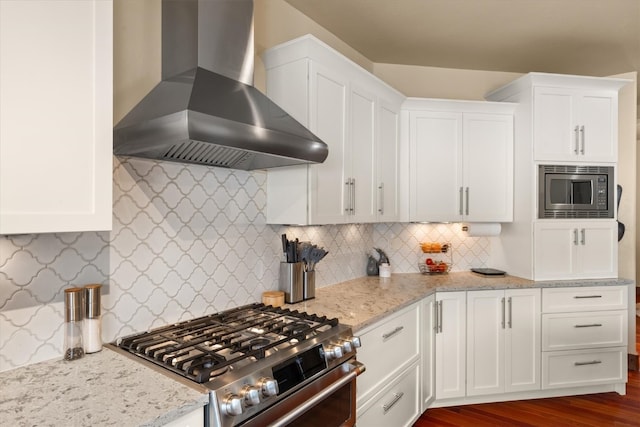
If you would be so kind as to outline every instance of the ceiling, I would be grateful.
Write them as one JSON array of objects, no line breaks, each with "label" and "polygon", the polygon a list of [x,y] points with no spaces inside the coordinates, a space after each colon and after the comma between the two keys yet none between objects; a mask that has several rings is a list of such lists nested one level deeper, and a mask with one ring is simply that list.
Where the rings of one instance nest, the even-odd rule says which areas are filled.
[{"label": "ceiling", "polygon": [[640,70],[640,0],[285,0],[334,34],[373,62],[417,65],[450,68],[526,73],[531,71],[602,76]]}]

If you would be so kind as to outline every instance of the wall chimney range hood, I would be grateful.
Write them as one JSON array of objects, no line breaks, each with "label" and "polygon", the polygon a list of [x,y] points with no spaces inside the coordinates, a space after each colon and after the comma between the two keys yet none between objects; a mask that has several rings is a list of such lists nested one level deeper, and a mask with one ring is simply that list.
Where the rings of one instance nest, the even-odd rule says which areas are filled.
[{"label": "wall chimney range hood", "polygon": [[328,154],[327,145],[253,86],[253,0],[162,0],[162,80],[138,105],[114,127],[114,151],[116,155],[147,158],[247,170],[323,162]]}]

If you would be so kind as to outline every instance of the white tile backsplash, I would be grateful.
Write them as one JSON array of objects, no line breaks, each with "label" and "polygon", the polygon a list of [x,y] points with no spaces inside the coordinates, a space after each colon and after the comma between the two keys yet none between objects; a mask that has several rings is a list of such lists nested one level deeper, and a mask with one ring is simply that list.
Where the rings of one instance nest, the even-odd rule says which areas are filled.
[{"label": "white tile backsplash", "polygon": [[280,234],[317,244],[330,252],[317,266],[316,284],[320,287],[365,275],[367,256],[377,246],[389,255],[393,272],[416,272],[421,255],[417,244],[424,240],[445,241],[453,243],[454,270],[462,270],[484,264],[488,258],[489,242],[488,238],[466,238],[457,224],[354,224],[306,227],[266,226],[266,173],[240,171],[138,159],[114,158],[113,231],[99,232],[0,236],[0,371],[62,356],[63,291],[66,287],[95,283],[103,283],[103,340],[111,341],[120,336],[244,304],[259,301],[263,291],[277,289],[279,262],[283,259]]}]

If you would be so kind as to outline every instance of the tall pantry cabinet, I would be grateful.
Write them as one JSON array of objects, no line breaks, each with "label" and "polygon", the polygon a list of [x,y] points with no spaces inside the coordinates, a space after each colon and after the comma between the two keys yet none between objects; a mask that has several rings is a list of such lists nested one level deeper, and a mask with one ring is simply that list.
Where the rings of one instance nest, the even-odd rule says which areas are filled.
[{"label": "tall pantry cabinet", "polygon": [[9,234],[111,230],[112,208],[112,31],[112,0],[62,1],[58,0],[4,1],[0,1],[0,234]]},{"label": "tall pantry cabinet", "polygon": [[540,73],[530,73],[488,94],[486,100],[518,103],[515,118],[515,139],[514,222],[503,225],[500,239],[493,243],[491,265],[508,270],[510,274],[535,280],[555,280],[585,278],[617,278],[617,224],[615,219],[585,219],[580,218],[558,219],[538,219],[538,165],[617,166],[618,147],[618,90],[630,81],[624,79],[591,77]]},{"label": "tall pantry cabinet", "polygon": [[270,49],[263,54],[267,77],[267,95],[302,124],[306,126],[329,146],[329,157],[321,164],[269,169],[267,180],[267,223],[305,225],[396,221],[399,215],[398,186],[399,114],[404,96],[311,35],[307,35]]}]

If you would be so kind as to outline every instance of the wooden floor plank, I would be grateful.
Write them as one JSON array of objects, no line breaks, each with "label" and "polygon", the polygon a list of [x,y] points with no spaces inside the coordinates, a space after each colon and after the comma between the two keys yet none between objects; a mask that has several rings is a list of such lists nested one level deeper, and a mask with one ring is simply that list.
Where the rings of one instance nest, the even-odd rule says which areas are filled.
[{"label": "wooden floor plank", "polygon": [[[621,396],[616,393],[607,393],[577,396],[485,404],[469,405],[455,407],[428,409],[412,427],[448,426],[471,426],[475,427],[496,426],[538,427],[557,426],[590,427],[625,427],[640,426],[640,373],[629,371],[626,396]],[[640,352],[640,318],[636,317],[636,342]]]}]

